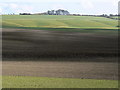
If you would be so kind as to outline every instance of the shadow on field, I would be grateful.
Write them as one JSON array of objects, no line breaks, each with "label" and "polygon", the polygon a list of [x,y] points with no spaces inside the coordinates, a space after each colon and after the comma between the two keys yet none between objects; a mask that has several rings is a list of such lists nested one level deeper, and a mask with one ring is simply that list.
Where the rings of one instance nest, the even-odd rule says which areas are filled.
[{"label": "shadow on field", "polygon": [[[117,52],[118,38],[117,34],[109,33],[107,34],[103,32],[107,32],[104,30],[102,30],[101,33],[95,33],[93,32],[89,33],[80,31],[78,32],[70,32],[63,30],[64,31],[55,30],[51,31],[47,30],[35,30],[29,29],[31,30],[23,29],[7,29],[3,28],[3,33],[2,31],[3,39],[3,60],[26,60],[38,60],[42,59],[49,60],[62,60],[64,61],[69,60],[73,61],[78,60],[76,61],[83,60],[80,58],[88,58],[92,60],[90,61],[117,61],[116,56],[117,58]],[[107,58],[111,58],[111,57],[115,59],[105,59]],[[91,59],[93,58],[102,58],[100,59]],[[111,30],[106,30],[109,31],[113,31]]]}]

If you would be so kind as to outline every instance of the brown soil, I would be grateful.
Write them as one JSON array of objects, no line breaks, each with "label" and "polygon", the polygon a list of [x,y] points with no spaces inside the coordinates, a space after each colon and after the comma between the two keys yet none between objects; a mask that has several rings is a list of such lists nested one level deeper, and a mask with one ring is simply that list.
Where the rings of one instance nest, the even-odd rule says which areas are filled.
[{"label": "brown soil", "polygon": [[73,62],[67,61],[69,62],[61,61],[3,61],[2,65],[3,65],[2,71],[3,69],[3,75],[18,76],[32,76],[49,77],[56,77],[73,78],[79,78],[96,79],[105,79],[116,80],[118,75],[118,68],[117,63],[109,62],[78,62]]}]

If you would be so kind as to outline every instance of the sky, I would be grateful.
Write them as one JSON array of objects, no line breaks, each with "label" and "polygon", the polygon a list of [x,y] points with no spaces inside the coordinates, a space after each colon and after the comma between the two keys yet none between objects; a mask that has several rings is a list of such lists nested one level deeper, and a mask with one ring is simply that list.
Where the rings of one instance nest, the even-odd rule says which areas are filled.
[{"label": "sky", "polygon": [[118,1],[120,0],[0,0],[0,13],[5,14],[16,13],[14,14],[25,13],[38,13],[47,12],[49,10],[53,10],[62,9],[67,10],[72,14],[92,14],[90,15],[97,14],[95,15],[100,14],[117,14],[118,12]]}]

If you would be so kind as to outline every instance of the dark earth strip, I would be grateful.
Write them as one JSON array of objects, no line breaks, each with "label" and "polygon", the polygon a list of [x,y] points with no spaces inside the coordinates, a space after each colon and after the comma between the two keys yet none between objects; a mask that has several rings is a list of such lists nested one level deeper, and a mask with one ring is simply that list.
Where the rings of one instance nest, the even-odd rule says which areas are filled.
[{"label": "dark earth strip", "polygon": [[[3,37],[2,41],[3,47],[3,59],[4,61],[7,57],[8,59],[9,60],[14,58],[17,59],[21,59],[25,58],[29,60],[32,59],[37,59],[41,60],[41,58],[86,58],[103,57],[101,58],[108,57],[117,57],[118,53],[117,54],[118,46],[118,36],[117,34],[107,33],[109,34],[104,34],[104,30],[103,33],[87,33],[77,32],[59,31],[40,30],[34,30],[16,29],[4,29],[3,27],[3,31],[2,33]],[[117,60],[116,58],[115,60]]]}]

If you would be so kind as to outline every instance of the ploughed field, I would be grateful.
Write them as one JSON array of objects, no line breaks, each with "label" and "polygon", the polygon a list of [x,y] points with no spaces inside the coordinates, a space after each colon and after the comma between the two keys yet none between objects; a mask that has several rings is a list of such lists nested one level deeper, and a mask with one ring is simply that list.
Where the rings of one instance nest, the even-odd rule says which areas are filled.
[{"label": "ploughed field", "polygon": [[[93,32],[89,33],[85,32],[78,32],[58,31],[40,30],[34,30],[28,29],[30,30],[24,29],[9,29],[3,28],[2,36],[3,48],[3,60],[7,59],[8,58],[10,60],[14,58],[16,59],[20,59],[21,61],[21,57],[24,61],[24,57],[27,60],[33,59],[36,60],[40,58],[48,58],[52,59],[60,58],[64,58],[60,60],[65,60],[65,61],[70,59],[63,59],[66,58],[77,58],[74,60],[82,60],[79,58],[93,58],[98,57],[102,58],[98,60],[97,59],[94,61],[108,61],[103,59],[106,57],[117,57],[117,50],[118,40],[117,31],[108,30],[99,32]],[[113,60],[111,61],[116,61],[117,59]],[[108,60],[109,62],[109,59]]]},{"label": "ploughed field", "polygon": [[[93,32],[92,33],[78,32],[55,31],[44,30],[40,30],[14,29],[7,29],[3,28],[3,75],[18,76],[31,76],[50,77],[54,77],[75,78],[82,78],[91,79],[109,79],[116,80],[117,78],[117,57],[117,37],[116,33],[110,33],[115,31],[111,31],[109,34],[103,33],[102,34]],[[108,32],[110,31],[105,31]]]},{"label": "ploughed field", "polygon": [[[102,79],[111,80],[117,80],[118,78],[118,70],[117,63],[109,62],[83,62],[75,61],[77,62],[63,61],[32,61],[3,61],[3,72],[2,72],[4,76],[26,76],[39,77],[46,77],[63,78],[70,78],[87,79],[99,79],[104,80]],[[4,77],[3,76],[3,81],[4,79]],[[91,61],[93,60],[92,58]]]}]

